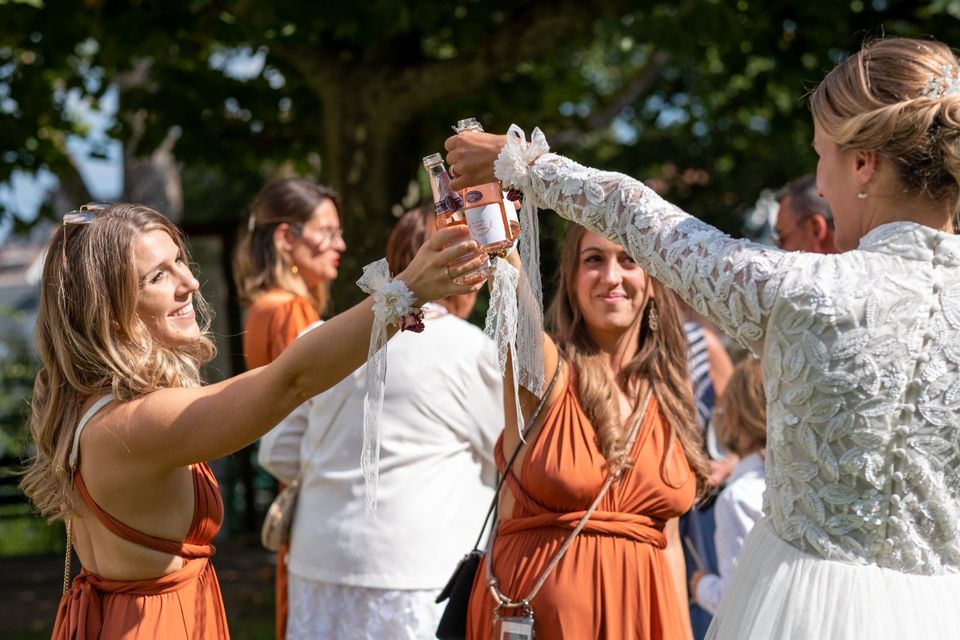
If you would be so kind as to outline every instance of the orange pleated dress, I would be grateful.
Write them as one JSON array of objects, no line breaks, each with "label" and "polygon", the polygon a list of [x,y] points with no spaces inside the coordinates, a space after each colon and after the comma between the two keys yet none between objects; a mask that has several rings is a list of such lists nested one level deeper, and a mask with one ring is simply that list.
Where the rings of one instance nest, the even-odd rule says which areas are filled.
[{"label": "orange pleated dress", "polygon": [[[243,343],[245,362],[248,370],[267,365],[279,356],[299,335],[307,327],[321,318],[309,300],[282,289],[273,289],[260,296],[248,307],[244,330]],[[287,544],[282,544],[278,550],[275,583],[275,639],[282,640],[286,639],[286,626],[288,610],[287,575],[286,560],[289,549]],[[279,489],[284,489],[281,482]]]},{"label": "orange pleated dress", "polygon": [[185,562],[180,570],[155,579],[127,581],[105,579],[82,568],[61,600],[52,636],[53,640],[138,640],[157,639],[170,640],[227,639],[229,635],[225,612],[217,577],[210,559],[216,550],[211,542],[221,527],[223,516],[223,505],[217,483],[207,463],[193,465],[195,508],[188,536],[182,542],[160,539],[135,530],[119,521],[99,507],[90,495],[79,473],[75,474],[75,486],[92,513],[111,532],[128,541],[159,551],[184,557]]},{"label": "orange pleated dress", "polygon": [[[690,509],[695,499],[695,477],[677,440],[670,447],[668,424],[654,395],[632,449],[633,466],[612,486],[532,602],[537,640],[565,639],[644,640],[672,640],[685,637],[681,609],[687,604],[679,602],[665,554],[664,523]],[[506,481],[516,500],[513,517],[498,523],[493,552],[493,574],[499,580],[501,592],[515,601],[525,597],[599,492],[605,478],[605,459],[597,447],[595,430],[579,403],[572,374],[560,398],[547,411],[542,429],[529,446],[522,468],[511,470]],[[468,612],[467,639],[483,640],[492,639],[494,602],[486,584],[486,568],[482,562],[473,586]],[[506,463],[501,436],[495,447],[495,458],[502,473]],[[661,473],[661,461],[668,446],[669,450]]]}]

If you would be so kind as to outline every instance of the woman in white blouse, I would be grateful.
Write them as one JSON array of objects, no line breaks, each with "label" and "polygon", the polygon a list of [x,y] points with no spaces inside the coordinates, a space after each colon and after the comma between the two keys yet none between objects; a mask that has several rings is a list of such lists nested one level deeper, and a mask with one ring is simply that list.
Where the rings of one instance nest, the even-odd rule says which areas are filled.
[{"label": "woman in white blouse", "polygon": [[714,542],[719,573],[714,574],[698,569],[690,579],[690,595],[695,602],[712,615],[716,614],[720,602],[728,584],[740,551],[747,536],[761,516],[764,487],[764,451],[766,444],[766,415],[762,369],[759,360],[749,356],[737,364],[713,415],[716,434],[726,450],[738,458],[739,462],[726,480],[726,485],[718,497],[714,506],[715,530]]},{"label": "woman in white blouse", "polygon": [[[363,367],[337,386],[305,403],[262,439],[258,453],[260,464],[284,483],[302,474],[301,487],[292,529],[289,559],[289,589],[288,640],[323,638],[404,640],[433,637],[444,606],[433,602],[453,568],[475,540],[492,497],[496,478],[492,446],[503,427],[502,383],[491,341],[476,327],[465,321],[477,299],[475,293],[426,304],[423,333],[404,332],[388,342],[377,511],[372,515],[365,514],[361,455],[366,372]],[[397,224],[387,243],[387,259],[393,272],[401,271],[434,226],[432,207],[425,207],[407,213]]]},{"label": "woman in white blouse", "polygon": [[600,232],[627,249],[643,269],[677,291],[689,304],[762,359],[766,386],[768,431],[765,516],[750,534],[708,637],[801,639],[956,638],[960,625],[960,359],[960,239],[953,234],[960,175],[960,63],[949,47],[935,41],[890,38],[870,43],[836,67],[812,94],[818,189],[835,214],[837,247],[847,252],[830,256],[789,252],[732,238],[676,208],[640,182],[620,174],[593,170],[551,153],[538,130],[529,144],[515,127],[507,137],[467,132],[446,141],[454,189],[497,179],[524,192],[526,200]]}]

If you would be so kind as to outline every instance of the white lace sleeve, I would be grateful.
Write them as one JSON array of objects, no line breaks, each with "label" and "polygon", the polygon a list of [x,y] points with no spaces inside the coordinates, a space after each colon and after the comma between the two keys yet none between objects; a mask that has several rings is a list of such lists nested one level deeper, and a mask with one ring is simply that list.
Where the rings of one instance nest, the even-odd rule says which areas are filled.
[{"label": "white lace sleeve", "polygon": [[698,312],[714,322],[733,338],[759,356],[762,349],[767,322],[790,264],[796,255],[745,240],[734,239],[664,200],[641,182],[622,174],[591,169],[550,152],[531,159],[531,149],[546,147],[541,134],[535,130],[530,144],[521,143],[523,134],[512,126],[508,143],[496,164],[497,177],[506,185],[519,188],[541,208],[553,209],[562,216],[600,233],[624,247],[643,269],[675,291]]}]

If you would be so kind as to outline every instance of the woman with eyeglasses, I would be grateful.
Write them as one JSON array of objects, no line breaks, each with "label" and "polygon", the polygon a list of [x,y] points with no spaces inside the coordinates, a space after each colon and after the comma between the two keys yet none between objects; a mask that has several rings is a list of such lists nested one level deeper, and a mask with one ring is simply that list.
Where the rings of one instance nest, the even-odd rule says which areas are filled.
[{"label": "woman with eyeglasses", "polygon": [[[306,179],[287,178],[268,182],[253,200],[246,230],[234,253],[234,276],[242,303],[248,305],[243,336],[244,357],[247,368],[252,369],[272,362],[304,329],[321,318],[329,301],[329,285],[337,276],[340,257],[346,248],[341,229],[339,196],[334,190]],[[278,550],[276,581],[276,639],[284,640],[287,614],[286,544]]]},{"label": "woman with eyeglasses", "polygon": [[240,240],[234,256],[234,274],[241,301],[248,305],[244,334],[244,351],[247,367],[254,368],[272,362],[305,327],[321,318],[328,303],[330,282],[337,277],[340,256],[346,249],[341,230],[339,195],[333,190],[306,179],[287,178],[270,182],[263,187],[252,203],[246,232]]},{"label": "woman with eyeglasses", "polygon": [[930,39],[889,38],[871,42],[838,64],[811,94],[817,188],[834,213],[836,246],[845,253],[830,255],[790,252],[729,237],[665,201],[640,181],[621,174],[594,170],[552,153],[539,131],[528,144],[514,127],[506,137],[466,131],[446,141],[454,190],[500,178],[505,186],[523,191],[527,199],[618,241],[645,270],[663,282],[763,361],[768,427],[764,516],[750,532],[707,638],[832,639],[956,638],[960,627],[960,325],[960,239],[956,236],[960,196],[960,63],[950,46]]},{"label": "woman with eyeglasses", "polygon": [[366,360],[372,328],[382,323],[405,326],[416,304],[474,290],[451,280],[479,267],[479,258],[460,266],[446,266],[477,248],[462,229],[443,229],[422,246],[408,267],[391,282],[377,286],[375,294],[297,341],[270,364],[204,387],[199,369],[214,353],[203,299],[191,269],[182,232],[160,213],[140,204],[115,204],[98,211],[67,216],[45,253],[35,340],[42,367],[36,378],[29,424],[36,452],[20,485],[42,515],[53,521],[63,520],[83,568],[61,598],[53,638],[225,638],[229,636],[217,579],[209,558],[215,553],[211,542],[222,524],[223,508],[217,483],[205,461],[230,454],[255,441],[302,402],[336,384]]}]

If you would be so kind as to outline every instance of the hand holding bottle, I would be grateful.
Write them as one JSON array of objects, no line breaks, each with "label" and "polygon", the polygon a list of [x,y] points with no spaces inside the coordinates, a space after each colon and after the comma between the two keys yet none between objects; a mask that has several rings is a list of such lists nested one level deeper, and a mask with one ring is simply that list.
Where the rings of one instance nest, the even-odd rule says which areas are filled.
[{"label": "hand holding bottle", "polygon": [[446,160],[453,178],[450,185],[453,190],[461,190],[474,185],[495,182],[494,162],[507,141],[507,136],[474,131],[464,131],[448,138],[444,145],[447,152]]},{"label": "hand holding bottle", "polygon": [[477,270],[487,259],[485,254],[477,253],[478,246],[469,236],[469,232],[465,224],[440,229],[429,237],[419,250],[405,270],[395,277],[406,284],[414,294],[417,305],[449,296],[469,293],[478,290],[483,284],[483,278],[473,284],[458,284],[453,281]]}]

